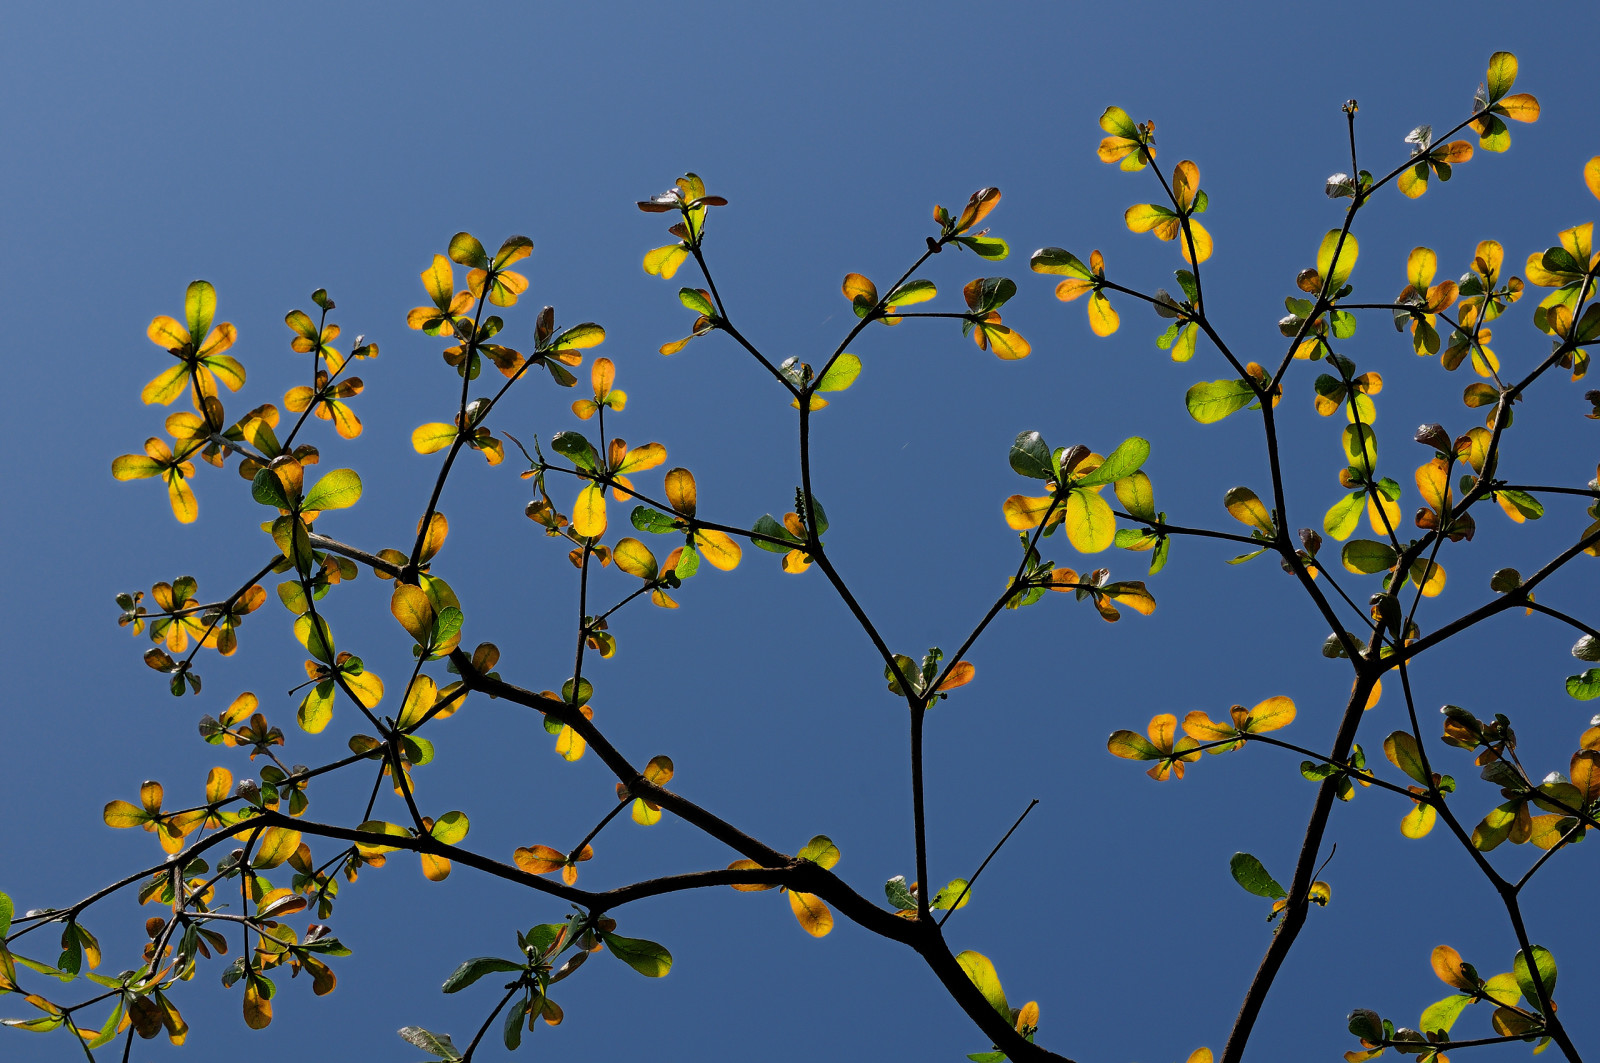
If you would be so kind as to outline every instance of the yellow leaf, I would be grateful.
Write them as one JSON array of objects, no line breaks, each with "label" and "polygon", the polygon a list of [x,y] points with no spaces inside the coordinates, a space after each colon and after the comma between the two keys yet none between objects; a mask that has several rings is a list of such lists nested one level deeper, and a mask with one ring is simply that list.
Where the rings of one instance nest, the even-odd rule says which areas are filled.
[{"label": "yellow leaf", "polygon": [[397,620],[419,645],[426,645],[430,638],[435,615],[433,606],[426,592],[417,586],[397,583],[391,596],[391,611]]},{"label": "yellow leaf", "polygon": [[1005,500],[1003,504],[1003,512],[1009,527],[1020,531],[1037,527],[1050,509],[1054,500],[1051,496],[1033,497],[1014,495]]},{"label": "yellow leaf", "polygon": [[1296,714],[1296,708],[1291,698],[1282,695],[1270,697],[1259,703],[1250,710],[1246,722],[1248,730],[1254,733],[1260,733],[1279,729],[1294,721]]},{"label": "yellow leaf", "polygon": [[695,542],[701,557],[717,568],[726,571],[736,568],[741,558],[741,549],[737,543],[724,533],[713,529],[698,528],[694,533]]},{"label": "yellow leaf", "polygon": [[454,440],[457,434],[457,428],[453,425],[435,422],[422,425],[412,432],[412,444],[418,454],[430,454],[449,446]]},{"label": "yellow leaf", "polygon": [[1237,520],[1268,535],[1274,534],[1275,528],[1270,512],[1255,493],[1248,488],[1240,486],[1230,489],[1225,495],[1224,501],[1226,510]]},{"label": "yellow leaf", "polygon": [[424,674],[418,674],[408,687],[396,725],[400,729],[412,728],[421,720],[437,701],[437,686],[432,678]]},{"label": "yellow leaf", "polygon": [[613,548],[613,559],[619,570],[642,579],[651,580],[657,575],[658,567],[656,559],[647,546],[635,538],[627,537],[618,541]]},{"label": "yellow leaf", "polygon": [[149,382],[141,391],[142,403],[168,405],[181,394],[190,369],[187,363],[178,363],[163,372]]},{"label": "yellow leaf", "polygon": [[429,881],[438,882],[448,877],[452,869],[451,861],[444,857],[428,853],[419,854],[423,874]]},{"label": "yellow leaf", "polygon": [[557,737],[556,752],[565,760],[569,762],[575,762],[582,758],[586,750],[586,740],[575,730],[569,725],[563,725]]},{"label": "yellow leaf", "polygon": [[169,501],[175,517],[180,523],[193,523],[198,517],[197,501],[186,480],[180,476],[169,473],[168,478]]},{"label": "yellow leaf", "polygon": [[536,845],[529,847],[519,847],[514,851],[513,859],[517,866],[529,874],[546,874],[560,869],[565,864],[565,855],[549,847],[541,845]]},{"label": "yellow leaf", "polygon": [[791,907],[800,925],[811,936],[820,938],[832,931],[834,920],[832,914],[826,905],[816,896],[791,890],[788,894]]},{"label": "yellow leaf", "polygon": [[643,260],[643,268],[647,273],[667,279],[672,278],[682,263],[689,255],[688,249],[680,243],[657,248],[646,253]]},{"label": "yellow leaf", "polygon": [[669,470],[665,477],[664,486],[668,501],[675,512],[683,516],[692,517],[696,513],[697,499],[697,491],[694,478],[690,471],[681,467]]},{"label": "yellow leaf", "polygon": [[1463,970],[1463,961],[1457,950],[1447,945],[1441,945],[1434,948],[1431,955],[1431,964],[1434,972],[1446,985],[1468,992],[1473,992],[1477,988],[1473,981],[1467,978]]},{"label": "yellow leaf", "polygon": [[231,772],[226,767],[214,767],[208,772],[206,784],[206,800],[208,804],[219,803],[232,795],[233,778]]},{"label": "yellow leaf", "polygon": [[[731,888],[743,892],[766,891],[777,887],[774,883],[759,883],[757,884],[733,884]],[[760,870],[763,866],[754,860],[744,859],[739,859],[728,865],[728,870]]]},{"label": "yellow leaf", "polygon": [[252,978],[248,980],[243,1001],[243,1013],[246,1025],[255,1030],[263,1029],[272,1022],[272,1010],[270,1001],[262,996],[256,980]]},{"label": "yellow leaf", "polygon": [[[1211,257],[1213,246],[1211,234],[1198,222],[1191,217],[1187,223],[1190,233],[1189,237],[1180,236],[1180,249],[1185,260],[1193,264],[1196,258],[1203,263]],[[1191,237],[1193,242],[1194,258],[1190,253],[1190,241]]]},{"label": "yellow leaf", "polygon": [[301,835],[299,831],[278,827],[268,827],[261,834],[253,861],[254,866],[261,869],[268,869],[279,866],[295,853],[301,842]]},{"label": "yellow leaf", "polygon": [[1081,553],[1094,553],[1106,550],[1113,544],[1115,535],[1115,515],[1109,504],[1094,489],[1074,489],[1069,494],[1063,508],[1063,526],[1073,547]]},{"label": "yellow leaf", "polygon": [[606,502],[600,485],[590,481],[580,492],[575,503],[572,518],[572,529],[579,537],[596,538],[603,534],[607,526]]},{"label": "yellow leaf", "polygon": [[631,814],[633,821],[642,825],[652,825],[660,821],[663,814],[659,808],[648,803],[641,799],[634,799]]},{"label": "yellow leaf", "polygon": [[[1096,291],[1091,297],[1088,306],[1088,315],[1091,329],[1097,336],[1106,337],[1116,332],[1120,323],[1119,316],[1102,292]],[[1062,287],[1069,283],[1064,281],[1057,289],[1058,297]]]},{"label": "yellow leaf", "polygon": [[1437,811],[1432,805],[1418,805],[1404,816],[1401,823],[1401,833],[1408,838],[1417,839],[1425,836],[1430,832],[1437,818]]},{"label": "yellow leaf", "polygon": [[992,962],[985,955],[969,950],[956,955],[956,960],[980,992],[992,1007],[1009,1021],[1011,1016],[1004,992]]}]

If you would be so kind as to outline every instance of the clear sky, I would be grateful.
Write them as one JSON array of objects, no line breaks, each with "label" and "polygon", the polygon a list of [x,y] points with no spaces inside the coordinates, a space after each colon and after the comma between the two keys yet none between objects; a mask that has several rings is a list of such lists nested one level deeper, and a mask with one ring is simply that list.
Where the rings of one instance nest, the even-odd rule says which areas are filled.
[{"label": "clear sky", "polygon": [[[538,305],[603,325],[630,405],[607,424],[634,443],[657,440],[699,477],[702,514],[735,524],[791,508],[793,418],[770,380],[719,335],[663,360],[655,348],[687,330],[675,288],[638,267],[663,225],[632,205],[692,169],[732,204],[714,215],[707,250],[735,322],[775,357],[818,358],[854,323],[838,284],[850,270],[888,281],[918,255],[936,202],[954,208],[985,184],[1005,193],[990,221],[1015,252],[999,265],[945,253],[926,270],[950,310],[971,277],[1004,273],[1020,285],[1005,315],[1034,344],[1030,359],[1003,364],[944,321],[867,331],[860,382],[817,417],[817,492],[832,520],[829,551],[897,652],[958,644],[1016,563],[999,504],[1024,486],[1005,461],[1019,430],[1103,451],[1130,434],[1149,438],[1157,503],[1179,523],[1231,528],[1222,492],[1268,483],[1253,415],[1200,427],[1183,412],[1184,388],[1228,373],[1212,349],[1176,366],[1151,342],[1165,324],[1122,299],[1123,330],[1101,341],[1025,262],[1034,246],[1103,249],[1114,274],[1139,287],[1172,286],[1175,248],[1125,231],[1121,212],[1155,194],[1153,180],[1098,163],[1096,118],[1108,103],[1155,121],[1163,165],[1195,159],[1209,197],[1208,306],[1239,351],[1264,362],[1280,356],[1282,300],[1344,209],[1321,186],[1349,163],[1341,104],[1359,98],[1362,163],[1380,171],[1404,159],[1408,129],[1464,118],[1491,51],[1512,49],[1544,116],[1413,203],[1390,190],[1359,221],[1358,294],[1386,300],[1403,286],[1406,251],[1430,245],[1455,277],[1481,238],[1501,239],[1513,264],[1600,209],[1578,175],[1600,144],[1588,56],[1600,18],[1591,4],[1429,6],[1273,4],[934,3],[52,5],[7,12],[1,272],[17,297],[4,398],[9,677],[0,760],[0,886],[23,908],[65,904],[156,857],[150,837],[103,827],[100,808],[152,777],[192,800],[212,764],[247,765],[198,739],[194,723],[248,688],[290,733],[287,758],[314,764],[343,752],[350,713],[314,739],[292,727],[301,652],[276,601],[244,624],[237,658],[200,657],[204,695],[174,700],[139,658],[148,643],[116,627],[113,595],[192,573],[209,601],[261,564],[260,512],[232,471],[201,470],[199,524],[177,526],[154,483],[114,483],[109,462],[160,431],[164,413],[136,396],[166,359],[143,335],[153,314],[178,314],[190,279],[212,280],[251,378],[231,416],[304,382],[281,318],[326,286],[345,330],[381,343],[356,405],[367,431],[351,444],[316,426],[325,466],[356,466],[367,493],[328,530],[372,549],[407,543],[438,463],[410,451],[411,429],[453,414],[455,377],[403,314],[425,299],[417,275],[455,232],[532,236],[531,291],[507,317],[512,343],[525,347]],[[1185,781],[1157,784],[1104,750],[1110,730],[1287,693],[1301,708],[1287,739],[1326,748],[1348,687],[1348,667],[1318,654],[1328,628],[1270,558],[1228,568],[1229,547],[1181,541],[1151,587],[1161,607],[1110,626],[1068,599],[1005,615],[970,655],[979,676],[928,721],[932,878],[966,876],[1032,797],[1042,801],[945,932],[993,958],[1013,1003],[1041,1002],[1041,1042],[1084,1061],[1169,1060],[1222,1041],[1269,935],[1265,905],[1229,880],[1228,856],[1248,849],[1286,877],[1314,796],[1292,756],[1261,748],[1195,765]],[[612,624],[621,649],[594,672],[596,717],[630,757],[673,756],[678,790],[780,849],[827,832],[844,852],[837,871],[871,898],[890,875],[913,875],[903,705],[885,692],[875,654],[818,574],[782,576],[775,557],[749,549],[737,573],[701,572],[674,613],[639,607]],[[624,932],[665,942],[677,965],[660,983],[603,962],[560,986],[566,1025],[534,1034],[528,1051],[591,1059],[956,1059],[987,1044],[912,954],[844,924],[820,942],[799,931],[779,896],[721,891],[646,901],[622,913]],[[565,915],[563,907],[463,871],[433,886],[403,857],[347,889],[332,924],[354,951],[331,998],[281,978],[274,1025],[249,1035],[214,962],[176,996],[194,1030],[183,1058],[415,1058],[392,1031],[413,1023],[467,1038],[491,1005],[492,989],[442,996],[437,986],[462,958],[514,951],[513,931]],[[1515,944],[1493,894],[1442,829],[1415,843],[1399,837],[1403,800],[1368,790],[1333,815],[1332,905],[1312,917],[1262,1017],[1253,1058],[1337,1059],[1349,1009],[1369,1006],[1405,1025],[1446,992],[1428,968],[1429,949],[1449,942],[1486,973],[1507,969]],[[497,641],[506,679],[542,690],[568,667],[575,586],[561,550],[523,518],[524,482],[469,455],[442,500],[453,531],[436,567],[462,595],[468,642]],[[417,772],[425,805],[470,812],[475,844],[504,859],[517,844],[571,845],[610,803],[611,781],[593,757],[569,766],[529,715],[481,698],[438,730],[439,762]],[[1562,770],[1589,710],[1563,693],[1571,632],[1519,614],[1415,668],[1424,713],[1446,702],[1515,716],[1530,771]],[[1568,1028],[1592,1052],[1600,1034],[1592,845],[1556,858],[1527,894],[1531,934],[1556,950]],[[1342,349],[1385,377],[1379,438],[1412,513],[1413,424],[1472,425],[1450,378],[1375,317]],[[1494,568],[1533,569],[1584,526],[1577,505],[1552,505],[1549,518],[1517,529],[1490,512],[1475,543],[1446,557],[1450,586],[1420,617],[1426,630],[1486,599]],[[1514,457],[1559,482],[1584,483],[1598,454],[1580,387],[1552,378],[1519,409]],[[649,830],[621,821],[600,837],[585,886],[723,865],[734,856],[671,818]],[[1283,404],[1293,526],[1314,525],[1338,495],[1338,423],[1314,417],[1303,365]],[[410,657],[385,608],[388,587],[367,576],[336,596],[335,630],[398,690]],[[499,422],[518,436],[576,428],[567,393],[530,379]],[[88,916],[114,970],[133,965],[143,916],[129,899]],[[82,1058],[66,1037],[6,1033],[0,1055],[27,1062]],[[1542,355],[1523,304],[1495,346],[1513,368]],[[1473,823],[1498,797],[1457,754],[1460,816]],[[1595,620],[1592,561],[1548,600]],[[369,781],[316,790],[312,813],[351,817]],[[1390,693],[1361,732],[1371,757],[1404,714]],[[1143,576],[1142,555],[1102,556],[1117,579]],[[134,1059],[173,1058],[165,1039],[137,1044]],[[1457,1032],[1487,1035],[1487,1016],[1467,1014]],[[1093,568],[1059,543],[1057,563]],[[1520,1045],[1472,1059],[1524,1058]]]}]

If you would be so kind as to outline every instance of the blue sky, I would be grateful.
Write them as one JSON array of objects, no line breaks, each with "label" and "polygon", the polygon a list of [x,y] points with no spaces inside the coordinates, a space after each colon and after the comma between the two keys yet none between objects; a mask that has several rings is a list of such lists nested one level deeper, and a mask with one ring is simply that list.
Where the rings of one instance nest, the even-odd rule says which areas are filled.
[{"label": "blue sky", "polygon": [[[403,314],[424,299],[417,275],[456,231],[533,237],[529,296],[506,316],[512,343],[526,343],[538,305],[605,325],[629,409],[607,423],[634,443],[657,439],[699,478],[702,514],[736,524],[791,507],[794,420],[769,379],[718,336],[665,360],[654,349],[688,328],[673,285],[644,275],[638,259],[667,237],[631,204],[693,169],[732,204],[714,215],[707,253],[736,323],[769,353],[816,360],[854,323],[837,286],[847,271],[892,280],[920,251],[932,208],[996,184],[1005,197],[989,221],[1015,252],[1000,265],[946,253],[926,269],[948,310],[972,276],[1008,274],[1021,290],[1005,313],[1035,348],[1026,362],[997,362],[943,321],[867,330],[860,382],[817,418],[817,492],[831,516],[830,552],[897,652],[958,644],[1016,563],[999,503],[1025,486],[1005,465],[1016,432],[1038,428],[1054,446],[1148,437],[1157,502],[1176,522],[1232,529],[1220,498],[1234,484],[1268,487],[1256,420],[1197,426],[1182,409],[1184,388],[1227,373],[1213,350],[1176,366],[1152,342],[1163,326],[1123,298],[1123,330],[1103,341],[1025,265],[1032,247],[1102,248],[1114,275],[1137,287],[1171,286],[1175,248],[1125,231],[1121,211],[1154,195],[1154,181],[1098,163],[1096,118],[1108,103],[1155,121],[1163,165],[1195,159],[1209,197],[1208,305],[1245,356],[1277,359],[1282,300],[1344,208],[1321,195],[1324,177],[1349,166],[1341,103],[1359,98],[1362,164],[1384,170],[1402,160],[1409,128],[1460,120],[1492,50],[1512,49],[1544,116],[1413,203],[1389,191],[1359,221],[1358,296],[1391,297],[1412,246],[1437,248],[1443,277],[1460,273],[1479,239],[1501,239],[1513,264],[1597,211],[1578,174],[1600,147],[1591,75],[1565,42],[1591,40],[1600,20],[1588,4],[1547,5],[1515,24],[1491,5],[1460,4],[1397,26],[1391,6],[964,4],[859,5],[55,5],[9,15],[3,272],[19,297],[4,405],[12,672],[0,766],[0,886],[24,908],[67,903],[155,857],[150,838],[103,827],[99,810],[152,777],[193,798],[212,764],[246,767],[198,739],[193,724],[248,688],[291,731],[301,653],[276,602],[245,624],[237,658],[202,656],[203,696],[173,700],[115,619],[114,594],[192,573],[209,601],[260,565],[259,512],[231,471],[199,476],[200,523],[178,527],[153,483],[113,483],[108,464],[162,427],[137,391],[165,362],[143,333],[153,314],[178,314],[187,281],[212,280],[251,378],[232,415],[303,382],[281,317],[326,286],[345,330],[381,343],[357,406],[367,431],[351,444],[320,431],[324,465],[359,468],[367,493],[329,532],[373,549],[407,542],[438,462],[410,451],[411,428],[452,415],[454,376]],[[1069,600],[1004,615],[971,655],[979,679],[929,716],[931,877],[966,876],[1032,797],[1042,801],[945,932],[994,960],[1013,1002],[1041,1002],[1041,1042],[1081,1060],[1166,1060],[1221,1042],[1269,934],[1264,905],[1228,879],[1228,855],[1246,849],[1286,876],[1314,795],[1291,756],[1255,748],[1158,785],[1104,751],[1109,730],[1288,693],[1301,708],[1289,740],[1327,746],[1347,689],[1347,671],[1317,653],[1327,627],[1270,559],[1228,568],[1229,548],[1184,540],[1150,585],[1161,607],[1110,626]],[[593,673],[597,719],[630,756],[672,755],[680,791],[783,850],[827,832],[844,852],[838,871],[869,896],[912,865],[903,708],[884,690],[875,654],[818,574],[782,576],[775,558],[750,549],[737,573],[701,572],[672,614],[640,606],[613,623],[621,650]],[[567,1024],[535,1034],[530,1049],[605,1059],[648,1049],[665,1059],[957,1058],[986,1044],[911,954],[843,924],[822,942],[802,935],[776,895],[718,892],[653,900],[622,912],[622,931],[667,943],[677,967],[660,983],[606,962],[562,984]],[[1493,895],[1443,829],[1416,843],[1398,835],[1405,802],[1370,790],[1334,813],[1333,905],[1315,913],[1264,1012],[1253,1056],[1337,1058],[1349,1008],[1372,1007],[1406,1025],[1445,991],[1428,970],[1428,950],[1449,942],[1485,971],[1505,970],[1515,945]],[[413,1058],[393,1030],[414,1023],[467,1038],[492,1004],[488,990],[443,997],[436,987],[462,958],[513,950],[512,934],[564,909],[462,871],[436,886],[402,858],[348,890],[332,925],[355,950],[331,999],[282,984],[274,1026],[248,1038],[214,963],[177,997],[193,1027],[186,1056]],[[468,455],[442,501],[453,531],[436,567],[462,595],[469,641],[497,641],[506,678],[537,689],[560,684],[577,591],[562,552],[522,517],[525,483]],[[608,806],[611,783],[593,757],[569,766],[528,716],[481,699],[438,730],[439,761],[417,775],[425,806],[469,812],[476,844],[498,856],[532,842],[568,847]],[[1424,712],[1446,702],[1514,716],[1531,771],[1562,769],[1589,711],[1563,693],[1569,631],[1521,616],[1499,620],[1414,669]],[[1343,351],[1384,376],[1379,443],[1413,510],[1411,425],[1474,423],[1450,379],[1375,317]],[[1563,1016],[1581,1046],[1600,1037],[1593,919],[1568,929],[1592,893],[1591,852],[1556,858],[1527,893],[1530,929],[1560,960]],[[1546,520],[1514,529],[1491,512],[1475,542],[1444,558],[1451,584],[1420,616],[1425,630],[1485,599],[1493,569],[1535,568],[1586,523],[1575,505],[1553,505]],[[1549,482],[1584,483],[1597,456],[1579,385],[1550,379],[1519,409],[1514,459]],[[1293,525],[1314,525],[1339,493],[1338,425],[1310,413],[1310,368],[1296,366],[1282,410]],[[726,864],[734,855],[670,819],[648,830],[620,821],[600,837],[585,886]],[[334,629],[392,684],[410,663],[378,582],[366,575],[335,597]],[[515,390],[500,424],[522,437],[576,427],[568,393],[533,379]],[[130,899],[85,919],[126,967],[143,918]],[[288,759],[314,764],[343,752],[348,712],[320,737],[291,733]],[[353,816],[371,783],[352,779],[314,792],[312,815]],[[1523,304],[1495,346],[1513,368],[1541,354]],[[63,1035],[5,1038],[8,1059],[81,1059]],[[1460,815],[1474,822],[1496,799],[1460,755]],[[1583,614],[1600,587],[1581,565],[1549,602]],[[1391,693],[1361,732],[1371,756],[1404,714]],[[1117,579],[1143,576],[1141,556],[1103,556]],[[139,1043],[134,1059],[173,1057],[164,1041]]]}]

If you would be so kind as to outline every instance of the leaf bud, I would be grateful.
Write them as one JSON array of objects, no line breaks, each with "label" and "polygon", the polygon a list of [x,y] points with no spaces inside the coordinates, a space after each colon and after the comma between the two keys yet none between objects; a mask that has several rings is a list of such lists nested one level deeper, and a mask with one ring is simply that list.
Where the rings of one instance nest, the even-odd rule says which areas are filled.
[{"label": "leaf bud", "polygon": [[1452,450],[1451,440],[1444,428],[1436,423],[1421,425],[1416,431],[1414,438],[1415,442],[1433,447],[1437,450],[1448,453]]},{"label": "leaf bud", "polygon": [[1298,532],[1298,536],[1307,553],[1313,557],[1317,555],[1323,543],[1322,535],[1311,528],[1300,528]]},{"label": "leaf bud", "polygon": [[260,796],[260,786],[254,779],[244,779],[239,782],[235,788],[235,796],[254,803]]}]

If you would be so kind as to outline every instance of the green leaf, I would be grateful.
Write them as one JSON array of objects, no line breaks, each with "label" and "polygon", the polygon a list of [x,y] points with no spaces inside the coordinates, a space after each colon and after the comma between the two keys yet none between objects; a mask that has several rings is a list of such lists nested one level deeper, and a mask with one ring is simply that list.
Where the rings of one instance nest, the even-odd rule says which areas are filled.
[{"label": "green leaf", "polygon": [[[798,546],[801,542],[791,534],[788,529],[769,514],[765,514],[754,523],[752,530],[760,534],[780,539]],[[794,547],[758,540],[752,540],[753,544],[759,548],[776,553],[787,553]]]},{"label": "green leaf", "polygon": [[1150,453],[1150,443],[1141,437],[1129,437],[1107,456],[1104,462],[1087,476],[1075,482],[1081,486],[1092,486],[1120,480],[1139,471]]},{"label": "green leaf", "polygon": [[277,477],[272,470],[264,467],[257,471],[252,481],[252,498],[259,503],[283,509],[290,509],[289,502]]},{"label": "green leaf", "polygon": [[8,935],[14,912],[14,904],[10,897],[4,893],[0,891],[0,941]]},{"label": "green leaf", "polygon": [[335,652],[330,630],[325,619],[319,615],[314,620],[310,614],[299,616],[294,623],[294,634],[308,652],[315,658],[328,664],[333,664]]},{"label": "green leaf", "polygon": [[910,892],[904,875],[899,875],[888,880],[885,885],[885,894],[890,904],[901,911],[910,911],[917,909],[917,902],[915,898]]},{"label": "green leaf", "polygon": [[1230,870],[1235,881],[1248,892],[1254,895],[1270,899],[1286,898],[1288,892],[1268,873],[1259,859],[1248,853],[1236,852],[1230,860]]},{"label": "green leaf", "polygon": [[1370,540],[1358,539],[1345,544],[1341,552],[1341,561],[1347,570],[1356,574],[1372,574],[1390,569],[1396,563],[1397,555],[1389,545]]},{"label": "green leaf", "polygon": [[1328,509],[1324,517],[1323,524],[1324,531],[1331,537],[1340,540],[1347,539],[1357,528],[1364,508],[1365,494],[1359,490],[1351,493]]},{"label": "green leaf", "polygon": [[575,691],[572,679],[566,680],[562,686],[562,700],[571,705],[581,706],[588,703],[592,696],[593,688],[589,680],[581,678],[577,682]]},{"label": "green leaf", "polygon": [[324,511],[348,508],[358,501],[362,492],[362,482],[354,469],[333,469],[319,479],[302,500],[302,509],[309,511]]},{"label": "green leaf", "polygon": [[852,386],[861,369],[861,361],[856,355],[844,353],[838,356],[816,384],[815,390],[821,392],[832,392],[845,390]]},{"label": "green leaf", "polygon": [[1030,257],[1030,270],[1043,274],[1063,275],[1085,280],[1092,278],[1092,273],[1084,263],[1071,253],[1059,247],[1046,247],[1036,250]]},{"label": "green leaf", "polygon": [[593,472],[599,471],[599,462],[598,457],[591,443],[580,433],[573,431],[555,433],[551,440],[551,448],[571,460],[577,467]]},{"label": "green leaf", "polygon": [[685,287],[680,289],[678,296],[683,306],[697,313],[707,317],[715,317],[715,308],[711,301],[695,289]]},{"label": "green leaf", "polygon": [[669,973],[672,963],[671,953],[658,943],[642,939],[633,939],[614,934],[601,934],[601,938],[612,953],[636,971],[648,977],[663,977]]},{"label": "green leaf", "polygon": [[442,989],[445,994],[455,993],[471,985],[486,975],[498,972],[521,972],[525,965],[514,961],[487,956],[473,958],[462,963],[443,983]]},{"label": "green leaf", "polygon": [[[1548,995],[1553,996],[1557,975],[1556,964],[1550,952],[1542,946],[1532,944],[1531,949],[1534,955],[1539,979]],[[1539,998],[1528,966],[1526,954],[1519,950],[1516,955],[1513,966],[1513,973],[1524,998],[1537,1008]]]},{"label": "green leaf", "polygon": [[1202,424],[1215,423],[1254,402],[1256,398],[1254,390],[1242,380],[1230,379],[1197,383],[1188,390],[1185,397],[1186,406],[1192,418]]},{"label": "green leaf", "polygon": [[518,998],[507,1011],[502,1028],[503,1042],[508,1050],[515,1050],[520,1047],[523,1029],[523,1022],[526,1016],[528,1005],[527,998]]},{"label": "green leaf", "polygon": [[1567,677],[1565,685],[1567,693],[1575,699],[1587,701],[1600,696],[1600,668],[1591,668],[1580,674]]},{"label": "green leaf", "polygon": [[420,1049],[450,1063],[456,1063],[463,1058],[462,1053],[456,1048],[448,1035],[434,1033],[421,1027],[410,1026],[401,1028],[398,1032],[403,1039]]},{"label": "green leaf", "polygon": [[1378,1043],[1385,1038],[1384,1022],[1377,1013],[1369,1009],[1355,1009],[1348,1015],[1347,1024],[1348,1031],[1357,1037],[1370,1043]]},{"label": "green leaf", "polygon": [[676,526],[675,519],[652,508],[641,505],[635,507],[631,515],[631,522],[634,528],[642,532],[661,534],[674,530]]},{"label": "green leaf", "polygon": [[1497,489],[1496,494],[1509,503],[1520,512],[1525,519],[1540,519],[1544,514],[1544,506],[1534,497],[1524,492],[1512,489]]},{"label": "green leaf", "polygon": [[1037,431],[1019,433],[1011,446],[1008,457],[1011,468],[1020,475],[1046,481],[1055,475],[1048,446]]}]

